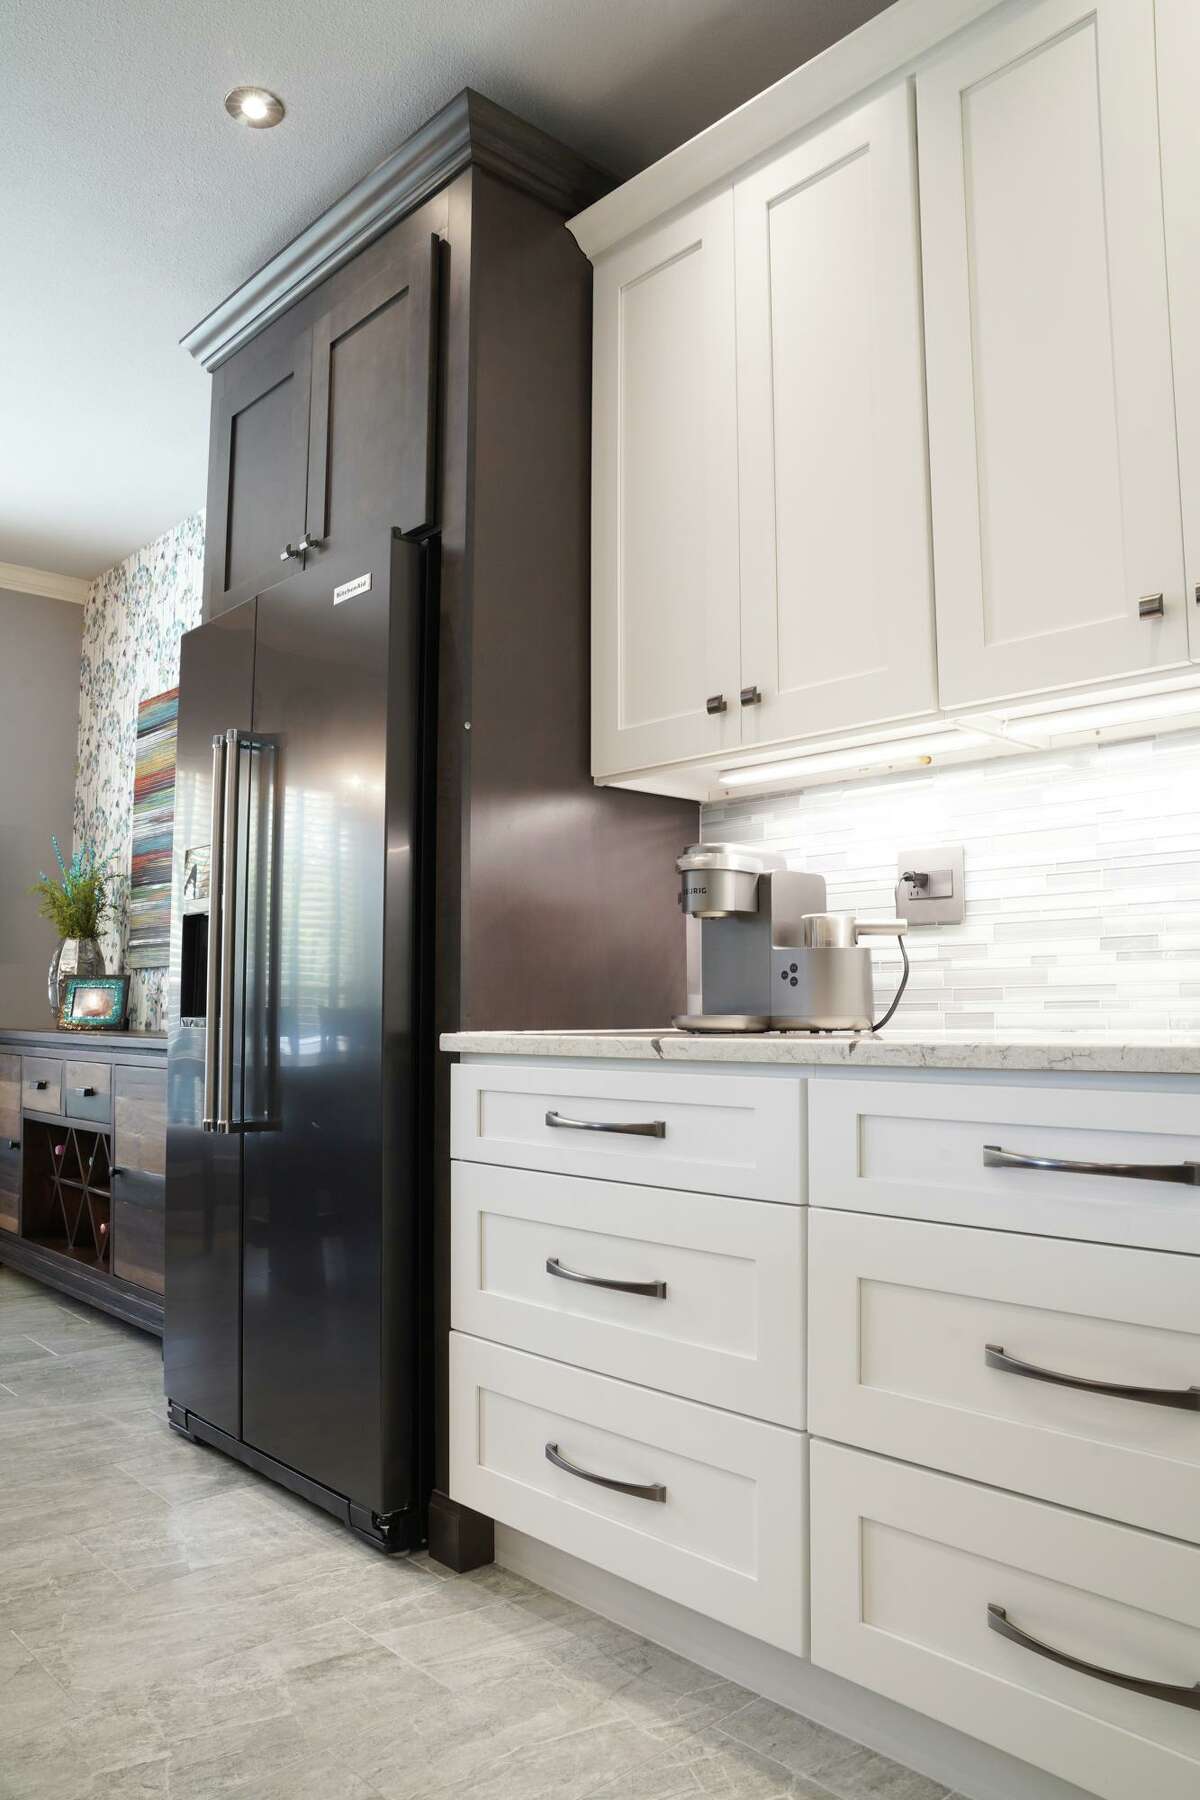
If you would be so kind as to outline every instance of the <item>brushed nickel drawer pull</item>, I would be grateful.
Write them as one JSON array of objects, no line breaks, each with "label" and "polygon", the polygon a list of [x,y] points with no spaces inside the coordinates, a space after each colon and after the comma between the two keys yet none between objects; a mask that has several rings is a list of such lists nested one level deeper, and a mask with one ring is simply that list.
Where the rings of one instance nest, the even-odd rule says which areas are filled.
[{"label": "brushed nickel drawer pull", "polygon": [[1031,1155],[1006,1150],[997,1145],[984,1145],[982,1158],[984,1167],[1000,1167],[1057,1171],[1111,1177],[1131,1178],[1200,1186],[1200,1162],[1185,1162],[1177,1164],[1132,1164],[1093,1162]]},{"label": "brushed nickel drawer pull", "polygon": [[667,1293],[666,1281],[656,1280],[640,1282],[593,1276],[566,1268],[557,1258],[547,1258],[545,1266],[548,1274],[564,1280],[603,1289],[665,1300]]},{"label": "brushed nickel drawer pull", "polygon": [[707,697],[706,702],[706,713],[711,716],[727,712],[727,703],[723,694],[718,693]]},{"label": "brushed nickel drawer pull", "polygon": [[1165,600],[1163,592],[1143,596],[1139,598],[1139,617],[1143,619],[1164,616],[1165,610]]},{"label": "brushed nickel drawer pull", "polygon": [[97,1089],[93,1086],[85,1086],[80,1089],[82,1097],[89,1098],[96,1097]]},{"label": "brushed nickel drawer pull", "polygon": [[552,1110],[546,1113],[545,1122],[548,1127],[650,1137],[662,1139],[666,1137],[666,1122],[659,1120],[644,1122],[618,1123],[578,1120],[564,1116]]},{"label": "brushed nickel drawer pull", "polygon": [[986,1344],[985,1359],[987,1366],[1003,1372],[1069,1388],[1183,1410],[1200,1411],[1200,1387],[1193,1386],[1187,1389],[1171,1389],[1110,1383],[1048,1370],[1007,1355],[1001,1345]]},{"label": "brushed nickel drawer pull", "polygon": [[667,1491],[665,1486],[657,1483],[647,1484],[630,1483],[593,1473],[571,1463],[559,1453],[558,1444],[548,1443],[544,1446],[546,1459],[559,1469],[582,1480],[604,1488],[657,1503],[666,1503]]},{"label": "brushed nickel drawer pull", "polygon": [[37,1091],[45,1091],[49,1088],[49,1083],[47,1079],[37,1079],[35,1082],[35,1087]]},{"label": "brushed nickel drawer pull", "polygon": [[1010,1621],[1005,1608],[992,1602],[987,1604],[987,1623],[989,1628],[1015,1644],[1055,1664],[1127,1690],[1194,1710],[1200,1710],[1200,1683],[1188,1687],[1120,1673],[1069,1655],[1035,1638]]}]

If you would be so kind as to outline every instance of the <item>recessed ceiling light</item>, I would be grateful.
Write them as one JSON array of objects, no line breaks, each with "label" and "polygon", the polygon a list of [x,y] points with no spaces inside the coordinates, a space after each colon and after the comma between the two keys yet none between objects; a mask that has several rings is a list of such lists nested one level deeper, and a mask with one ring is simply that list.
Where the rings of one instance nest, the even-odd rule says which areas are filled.
[{"label": "recessed ceiling light", "polygon": [[238,85],[226,95],[224,103],[227,112],[238,121],[257,129],[269,128],[279,123],[286,110],[280,98],[265,88],[252,85]]}]

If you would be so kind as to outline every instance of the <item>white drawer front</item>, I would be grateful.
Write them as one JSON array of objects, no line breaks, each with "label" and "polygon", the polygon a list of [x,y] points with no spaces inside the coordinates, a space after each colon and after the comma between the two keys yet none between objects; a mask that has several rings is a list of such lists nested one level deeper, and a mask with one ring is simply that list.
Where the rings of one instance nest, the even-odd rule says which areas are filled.
[{"label": "white drawer front", "polygon": [[[650,1071],[568,1070],[548,1062],[544,1067],[464,1063],[453,1068],[452,1154],[462,1159],[704,1192],[803,1203],[803,1082],[762,1077],[665,1073]],[[640,1128],[599,1130],[594,1126]]]},{"label": "white drawer front", "polygon": [[[812,1432],[1189,1539],[1200,1538],[1200,1411],[1165,1399],[1200,1402],[1200,1258],[831,1212],[813,1208],[809,1214],[811,1356],[809,1401]],[[1143,1390],[1142,1398],[1104,1394],[1066,1385],[1072,1378]],[[999,1363],[998,1350],[1013,1361],[1067,1378],[1058,1384]]]},{"label": "white drawer front", "polygon": [[[804,1209],[459,1162],[453,1164],[452,1323],[456,1329],[753,1416],[799,1427],[804,1424]],[[638,1293],[599,1287],[552,1272],[550,1265],[578,1274],[666,1290]]]},{"label": "white drawer front", "polygon": [[[455,1333],[451,1335],[451,1495],[461,1502],[651,1590],[800,1656],[807,1651],[805,1438],[803,1434],[735,1416]],[[575,1467],[622,1482],[666,1488],[661,1502],[600,1486],[551,1464],[547,1444]]]},{"label": "white drawer front", "polygon": [[1110,1800],[1194,1800],[1200,1789],[1200,1712],[1059,1665],[989,1628],[989,1605],[1003,1608],[1010,1625],[1080,1661],[1187,1690],[1200,1681],[1200,1549],[833,1445],[812,1443],[812,1658],[816,1664],[982,1739]]},{"label": "white drawer front", "polygon": [[1123,1092],[1104,1087],[1035,1089],[1014,1086],[812,1080],[809,1085],[810,1197],[815,1205],[1198,1253],[1200,1249],[1200,1187],[1146,1175],[1137,1176],[986,1164],[987,1146],[1012,1155],[1111,1165],[1138,1165],[1163,1175],[1200,1161],[1200,1096]]}]

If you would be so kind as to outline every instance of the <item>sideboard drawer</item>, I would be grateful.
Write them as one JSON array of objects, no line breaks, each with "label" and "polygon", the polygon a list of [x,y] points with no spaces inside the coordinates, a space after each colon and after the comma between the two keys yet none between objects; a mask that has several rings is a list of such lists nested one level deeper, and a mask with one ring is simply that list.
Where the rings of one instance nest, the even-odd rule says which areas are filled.
[{"label": "sideboard drawer", "polygon": [[832,1212],[810,1209],[810,1423],[812,1432],[1188,1539],[1200,1539],[1200,1258]]},{"label": "sideboard drawer", "polygon": [[1105,1086],[1034,1088],[1015,1085],[813,1080],[809,1084],[810,1191],[813,1205],[1200,1254],[1200,1096],[1122,1091]]},{"label": "sideboard drawer", "polygon": [[807,1650],[805,1444],[804,1434],[757,1422],[455,1333],[451,1335],[451,1497],[626,1579],[801,1656]]},{"label": "sideboard drawer", "polygon": [[64,1093],[63,1110],[70,1118],[87,1119],[106,1124],[111,1120],[111,1065],[68,1061],[64,1066]]},{"label": "sideboard drawer", "polygon": [[804,1298],[803,1211],[798,1208],[456,1161],[452,1176],[452,1323],[456,1329],[742,1413],[799,1427],[804,1423]]},{"label": "sideboard drawer", "polygon": [[24,1110],[60,1116],[62,1110],[63,1064],[59,1059],[36,1058],[25,1056],[22,1060],[22,1105]]},{"label": "sideboard drawer", "polygon": [[165,1176],[166,1102],[166,1071],[161,1068],[117,1065],[114,1081],[114,1130],[113,1161],[117,1167],[157,1176]]},{"label": "sideboard drawer", "polygon": [[19,1139],[0,1138],[0,1230],[16,1233],[19,1229],[20,1211],[21,1153]]},{"label": "sideboard drawer", "polygon": [[802,1203],[804,1198],[803,1083],[797,1080],[737,1075],[567,1069],[548,1061],[544,1067],[465,1063],[452,1070],[452,1155],[461,1159],[711,1193]]},{"label": "sideboard drawer", "polygon": [[[1200,1676],[1200,1550],[1174,1541],[837,1446],[815,1442],[811,1446],[812,1564],[812,1658],[814,1663],[1044,1768],[1107,1800],[1194,1800],[1200,1789],[1200,1711],[1193,1709]],[[1065,1666],[1035,1646],[1092,1666],[1092,1672]],[[1132,1679],[1142,1690],[1104,1680],[1097,1669]],[[1144,1683],[1160,1683],[1165,1691],[1151,1698]],[[998,1626],[1035,1640],[1014,1642]]]},{"label": "sideboard drawer", "polygon": [[22,1094],[21,1083],[21,1058],[14,1053],[0,1052],[0,1146],[6,1146],[11,1139],[19,1139],[21,1128]]},{"label": "sideboard drawer", "polygon": [[165,1179],[119,1168],[113,1175],[113,1271],[119,1277],[160,1295],[164,1290],[165,1236]]}]

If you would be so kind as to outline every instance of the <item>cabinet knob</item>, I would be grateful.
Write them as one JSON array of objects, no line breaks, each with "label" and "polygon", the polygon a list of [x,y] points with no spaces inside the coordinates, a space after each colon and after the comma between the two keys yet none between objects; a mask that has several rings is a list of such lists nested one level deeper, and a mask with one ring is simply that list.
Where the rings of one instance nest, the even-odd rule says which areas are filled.
[{"label": "cabinet knob", "polygon": [[280,561],[284,562],[294,558],[300,558],[303,554],[303,547],[294,545],[289,542],[280,552]]},{"label": "cabinet knob", "polygon": [[86,1098],[95,1097],[97,1091],[95,1087],[91,1086],[84,1086],[81,1090],[82,1096]]},{"label": "cabinet knob", "polygon": [[761,704],[762,694],[758,686],[749,686],[743,688],[740,693],[740,705],[745,706]]},{"label": "cabinet knob", "polygon": [[38,1079],[35,1083],[35,1087],[37,1091],[47,1091],[49,1084],[48,1079]]},{"label": "cabinet knob", "polygon": [[727,709],[727,703],[723,694],[719,693],[706,698],[706,712],[710,715],[723,714]]},{"label": "cabinet knob", "polygon": [[1163,616],[1165,611],[1164,593],[1159,593],[1139,597],[1139,617],[1144,619]]},{"label": "cabinet knob", "polygon": [[13,1151],[20,1149],[20,1139],[8,1139],[8,1148]]},{"label": "cabinet knob", "polygon": [[301,539],[297,547],[298,552],[305,552],[322,547],[327,540],[323,538],[316,537],[307,531]]}]

